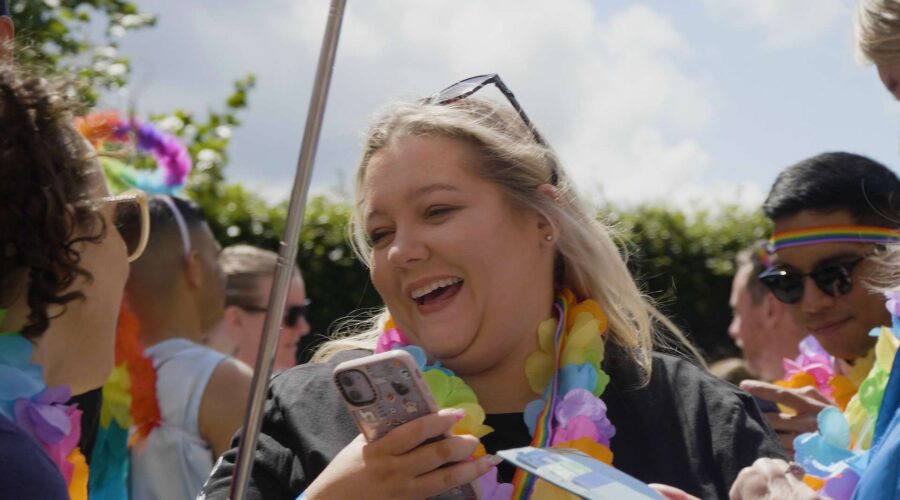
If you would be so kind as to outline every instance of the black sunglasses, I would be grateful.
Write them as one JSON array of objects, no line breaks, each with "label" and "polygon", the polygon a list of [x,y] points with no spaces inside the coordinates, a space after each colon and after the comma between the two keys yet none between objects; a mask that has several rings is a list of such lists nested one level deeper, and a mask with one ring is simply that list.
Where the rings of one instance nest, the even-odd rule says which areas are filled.
[{"label": "black sunglasses", "polygon": [[[421,101],[424,104],[446,105],[466,98],[489,84],[493,84],[502,92],[532,133],[536,142],[545,147],[549,147],[526,114],[514,95],[504,83],[498,74],[486,74],[468,78],[453,84]],[[556,185],[559,177],[554,166],[551,176],[551,184]]]},{"label": "black sunglasses", "polygon": [[758,278],[772,293],[779,301],[789,304],[793,304],[801,301],[804,291],[804,278],[808,276],[822,292],[832,297],[847,295],[852,289],[852,271],[867,256],[862,256],[848,261],[826,265],[807,273],[797,273],[778,268],[769,269],[760,274]]},{"label": "black sunglasses", "polygon": [[[283,326],[290,328],[294,327],[301,318],[306,317],[307,311],[312,302],[308,299],[301,305],[296,305],[288,307],[285,311],[283,322]],[[253,312],[265,312],[269,309],[265,307],[249,306],[237,306],[246,311]]]}]

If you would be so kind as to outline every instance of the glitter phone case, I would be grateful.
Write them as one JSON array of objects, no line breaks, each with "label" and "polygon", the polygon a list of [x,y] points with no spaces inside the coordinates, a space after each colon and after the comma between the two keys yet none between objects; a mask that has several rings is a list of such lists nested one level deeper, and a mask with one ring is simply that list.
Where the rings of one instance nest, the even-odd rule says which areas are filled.
[{"label": "glitter phone case", "polygon": [[[333,378],[357,426],[368,441],[372,442],[382,437],[393,429],[418,418],[437,412],[437,407],[416,363],[410,354],[400,349],[340,363],[334,370]],[[432,500],[475,500],[477,495],[472,485],[464,485],[452,489],[439,495],[431,497]],[[443,439],[439,437],[425,442]]]}]

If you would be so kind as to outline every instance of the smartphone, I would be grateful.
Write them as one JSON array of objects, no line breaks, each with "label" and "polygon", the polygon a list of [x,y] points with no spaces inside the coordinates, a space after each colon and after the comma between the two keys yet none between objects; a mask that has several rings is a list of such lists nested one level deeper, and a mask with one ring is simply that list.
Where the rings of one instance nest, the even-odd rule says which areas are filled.
[{"label": "smartphone", "polygon": [[[333,379],[344,400],[353,419],[360,431],[369,442],[377,440],[395,428],[413,420],[437,412],[438,408],[415,361],[409,353],[401,350],[395,350],[340,363],[333,372]],[[456,487],[442,494],[430,498],[433,500],[475,500],[478,496],[472,484]],[[443,439],[448,436],[438,436],[427,441],[423,444]]]}]

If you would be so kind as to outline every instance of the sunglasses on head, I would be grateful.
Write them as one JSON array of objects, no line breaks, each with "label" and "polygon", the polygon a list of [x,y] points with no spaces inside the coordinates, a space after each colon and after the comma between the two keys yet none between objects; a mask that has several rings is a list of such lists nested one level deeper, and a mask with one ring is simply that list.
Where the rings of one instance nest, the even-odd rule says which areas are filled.
[{"label": "sunglasses on head", "polygon": [[[282,325],[289,328],[295,327],[300,318],[305,318],[311,302],[308,298],[300,305],[288,306],[285,311]],[[253,312],[264,312],[268,311],[268,307],[244,306],[237,306],[246,311]]]},{"label": "sunglasses on head", "polygon": [[143,191],[132,189],[118,195],[77,202],[76,206],[102,207],[110,204],[114,204],[112,221],[126,246],[128,257],[128,262],[132,262],[139,258],[146,247],[149,237],[150,221],[147,195]]},{"label": "sunglasses on head", "polygon": [[861,256],[851,260],[825,265],[808,273],[800,273],[778,268],[769,269],[760,274],[758,278],[771,292],[779,301],[789,304],[797,303],[802,299],[804,291],[804,278],[809,277],[822,292],[832,297],[836,297],[848,294],[852,289],[852,270],[868,256]]},{"label": "sunglasses on head", "polygon": [[[526,114],[514,95],[504,83],[498,74],[485,74],[464,79],[422,100],[422,104],[446,105],[466,98],[488,85],[493,84],[500,90],[519,115],[522,120],[528,127],[537,143],[543,146],[549,147]],[[551,177],[551,184],[556,185],[558,180],[555,168]]]}]

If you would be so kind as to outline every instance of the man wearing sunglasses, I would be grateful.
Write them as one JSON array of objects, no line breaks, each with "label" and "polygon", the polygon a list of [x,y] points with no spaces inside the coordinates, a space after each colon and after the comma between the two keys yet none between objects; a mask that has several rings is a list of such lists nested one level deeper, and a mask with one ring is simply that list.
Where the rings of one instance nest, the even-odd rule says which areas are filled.
[{"label": "man wearing sunglasses", "polygon": [[[270,294],[278,257],[276,253],[248,245],[236,245],[225,248],[218,259],[227,278],[224,319],[207,340],[207,344],[214,349],[232,355],[250,366],[254,366],[259,349]],[[299,268],[295,265],[288,292],[283,319],[273,365],[273,373],[279,373],[297,364],[297,349],[300,339],[310,333],[310,327],[306,319],[306,312],[310,304]]]},{"label": "man wearing sunglasses", "polygon": [[[759,278],[775,298],[784,303],[797,324],[814,336],[825,349],[842,363],[846,373],[857,385],[868,372],[873,362],[872,349],[876,340],[868,334],[875,327],[891,324],[883,295],[869,288],[867,283],[877,278],[877,267],[872,258],[886,244],[900,241],[899,221],[888,214],[897,214],[900,192],[900,182],[895,174],[884,166],[868,158],[848,153],[824,153],[787,168],[778,176],[763,206],[764,213],[775,223],[769,246],[771,265]],[[774,413],[766,415],[786,448],[791,452],[796,434],[815,430],[818,411],[832,403],[813,388],[793,390],[755,381],[746,381],[740,386],[755,396],[788,406],[798,413],[794,416]]]},{"label": "man wearing sunglasses", "polygon": [[154,498],[194,498],[211,470],[214,460],[229,446],[232,437],[241,424],[252,376],[250,368],[238,361],[202,345],[208,332],[221,320],[224,308],[225,278],[217,260],[221,249],[197,205],[186,200],[165,195],[152,197],[149,203],[150,234],[144,254],[132,264],[126,288],[127,303],[139,321],[139,334],[147,356],[152,361],[156,376],[155,395],[162,420],[140,445],[130,448],[132,462],[130,478],[132,498],[136,500]]}]

